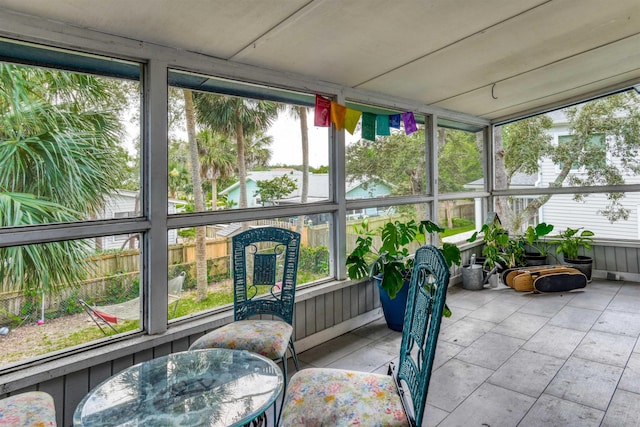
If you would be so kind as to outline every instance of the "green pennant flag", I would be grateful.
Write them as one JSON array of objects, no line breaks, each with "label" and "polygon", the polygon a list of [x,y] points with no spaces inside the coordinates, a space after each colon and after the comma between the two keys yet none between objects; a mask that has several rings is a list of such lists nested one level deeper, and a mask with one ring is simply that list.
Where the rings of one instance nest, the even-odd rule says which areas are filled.
[{"label": "green pennant flag", "polygon": [[377,115],[376,120],[376,131],[377,135],[384,136],[390,136],[389,116],[387,115]]},{"label": "green pennant flag", "polygon": [[375,141],[376,118],[376,114],[364,112],[362,115],[362,139],[370,140],[371,141]]}]

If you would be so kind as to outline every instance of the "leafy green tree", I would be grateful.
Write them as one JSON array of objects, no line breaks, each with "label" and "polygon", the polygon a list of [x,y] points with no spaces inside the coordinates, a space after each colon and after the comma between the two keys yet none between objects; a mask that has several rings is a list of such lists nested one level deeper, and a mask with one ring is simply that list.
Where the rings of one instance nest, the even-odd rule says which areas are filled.
[{"label": "leafy green tree", "polygon": [[[480,145],[476,134],[453,129],[443,128],[438,128],[438,188],[441,193],[461,191],[464,190],[464,185],[482,177],[483,175],[478,149]],[[453,201],[445,199],[444,204],[446,214],[447,228],[453,228]]]},{"label": "leafy green tree", "polygon": [[257,181],[258,190],[253,194],[256,196],[260,196],[263,206],[275,205],[276,201],[285,197],[298,188],[295,180],[291,179],[286,175],[275,177],[270,180],[261,180]]},{"label": "leafy green tree", "polygon": [[[123,160],[126,156],[119,144],[123,133],[117,114],[127,101],[118,82],[88,75],[0,63],[0,145],[0,227],[22,226],[55,222],[69,222],[89,219],[105,202],[107,196],[117,190],[127,175]],[[86,273],[87,265],[85,260],[89,249],[87,241],[69,241],[5,248],[0,248],[0,286],[1,290],[20,289],[26,292],[57,291],[69,286],[76,286]]]},{"label": "leafy green tree", "polygon": [[363,179],[376,179],[393,185],[393,194],[423,194],[426,181],[426,168],[424,131],[421,130],[410,135],[406,135],[402,133],[395,133],[390,136],[378,137],[373,141],[362,139],[346,148],[346,169],[348,178]]},{"label": "leafy green tree", "polygon": [[[624,183],[624,174],[638,174],[640,170],[640,117],[638,97],[632,90],[564,109],[568,122],[570,139],[553,145],[547,131],[553,124],[549,116],[538,116],[516,122],[497,128],[494,137],[496,148],[496,188],[507,188],[515,173],[533,174],[539,172],[542,161],[548,158],[561,169],[549,187],[608,185],[619,185]],[[531,201],[525,211],[514,213],[505,197],[497,198],[498,210],[505,226],[512,230],[519,229],[522,224],[532,219],[541,206],[549,200],[550,196],[541,196]],[[608,205],[599,212],[613,222],[628,218],[629,212],[621,203],[622,193],[608,193]],[[574,195],[575,200],[582,200],[585,194]],[[599,142],[594,144],[594,137]],[[583,172],[575,173],[578,169]]]},{"label": "leafy green tree", "polygon": [[478,138],[474,133],[451,129],[439,128],[438,133],[439,150],[438,151],[438,188],[441,193],[449,192],[464,191],[464,185],[472,181],[482,178],[483,173],[478,152]]}]

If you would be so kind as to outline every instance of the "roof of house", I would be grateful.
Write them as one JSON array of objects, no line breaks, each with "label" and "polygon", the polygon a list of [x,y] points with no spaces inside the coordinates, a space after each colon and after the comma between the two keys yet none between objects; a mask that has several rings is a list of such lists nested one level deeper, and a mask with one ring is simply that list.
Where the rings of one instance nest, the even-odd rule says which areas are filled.
[{"label": "roof of house", "polygon": [[[267,171],[251,171],[247,173],[247,181],[260,181],[269,180],[286,175],[297,182],[297,188],[284,199],[279,200],[280,203],[300,203],[302,180],[302,172],[297,170],[286,168],[275,168]],[[309,179],[308,202],[327,200],[329,196],[329,175],[324,173],[320,174],[309,173]],[[354,179],[346,182],[346,191],[347,193],[372,180],[360,179]],[[222,194],[228,194],[235,189],[239,187],[239,181],[219,192]],[[388,187],[392,187],[388,184],[382,183]]]}]

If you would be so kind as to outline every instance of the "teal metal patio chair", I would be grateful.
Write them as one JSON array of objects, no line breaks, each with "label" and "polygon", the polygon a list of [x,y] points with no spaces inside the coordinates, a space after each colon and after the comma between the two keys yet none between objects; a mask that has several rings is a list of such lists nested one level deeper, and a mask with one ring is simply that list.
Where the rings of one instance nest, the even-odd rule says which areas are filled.
[{"label": "teal metal patio chair", "polygon": [[[232,238],[232,254],[234,289],[234,322],[214,330],[201,337],[191,345],[189,349],[226,348],[246,350],[257,353],[276,361],[282,361],[286,388],[287,368],[287,349],[290,349],[296,369],[300,369],[293,341],[293,319],[300,239],[300,233],[277,227],[263,227],[245,231]],[[274,404],[274,416],[277,417]]]},{"label": "teal metal patio chair", "polygon": [[417,249],[410,285],[405,318],[403,326],[401,347],[398,368],[391,364],[388,375],[324,368],[312,368],[301,370],[292,376],[281,413],[281,426],[348,426],[352,425],[383,426],[422,426],[423,416],[450,273],[441,252],[433,246],[427,245]]}]

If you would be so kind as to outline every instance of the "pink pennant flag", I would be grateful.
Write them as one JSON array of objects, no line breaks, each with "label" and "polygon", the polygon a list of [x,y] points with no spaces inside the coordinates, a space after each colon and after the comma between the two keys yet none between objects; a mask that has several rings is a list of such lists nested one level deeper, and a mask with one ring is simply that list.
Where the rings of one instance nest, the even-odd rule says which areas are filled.
[{"label": "pink pennant flag", "polygon": [[344,106],[333,101],[331,101],[331,122],[335,124],[337,131],[341,130],[344,126],[346,113],[347,108]]},{"label": "pink pennant flag", "polygon": [[331,101],[328,99],[316,94],[315,105],[315,113],[314,122],[315,126],[322,127],[330,127],[330,115]]},{"label": "pink pennant flag", "polygon": [[361,111],[354,110],[347,107],[345,118],[345,129],[351,134],[353,134],[362,113]]},{"label": "pink pennant flag", "polygon": [[405,112],[403,113],[402,114],[402,119],[404,124],[406,136],[418,130],[415,119],[414,114],[411,112]]}]

